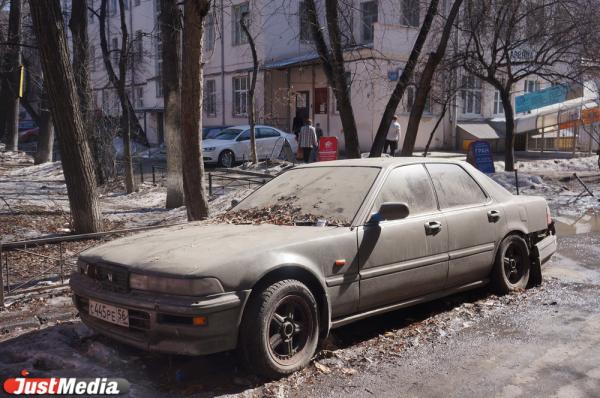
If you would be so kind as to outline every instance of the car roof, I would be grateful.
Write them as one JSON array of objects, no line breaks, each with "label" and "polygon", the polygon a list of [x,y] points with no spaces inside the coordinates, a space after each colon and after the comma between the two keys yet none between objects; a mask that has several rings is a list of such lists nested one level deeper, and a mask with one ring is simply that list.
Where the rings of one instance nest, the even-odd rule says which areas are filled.
[{"label": "car roof", "polygon": [[320,162],[297,166],[297,168],[328,167],[375,167],[384,168],[393,167],[399,165],[410,164],[439,163],[460,164],[464,164],[464,161],[454,159],[440,158],[407,157],[378,157],[375,158],[348,159],[324,162]]},{"label": "car roof", "polygon": [[[229,126],[228,128],[235,129],[240,129],[245,130],[250,128],[250,125],[237,125],[233,126]],[[270,128],[281,131],[281,130],[273,126],[256,124],[255,127],[258,128],[263,127]]]}]

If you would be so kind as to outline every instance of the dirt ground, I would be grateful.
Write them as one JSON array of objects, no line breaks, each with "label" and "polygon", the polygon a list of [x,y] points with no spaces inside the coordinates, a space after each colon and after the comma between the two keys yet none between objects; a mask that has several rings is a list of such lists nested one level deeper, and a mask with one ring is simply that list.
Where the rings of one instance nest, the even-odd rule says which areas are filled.
[{"label": "dirt ground", "polygon": [[[65,294],[49,298],[56,314],[62,307],[64,315],[42,322],[31,331],[25,327],[8,332],[0,340],[0,379],[13,376],[26,369],[37,375],[96,377],[103,376],[124,377],[132,383],[131,397],[208,397],[213,396],[274,397],[396,397],[400,396],[431,397],[529,396],[596,397],[600,388],[600,268],[597,259],[600,254],[600,233],[560,237],[560,253],[544,269],[545,281],[542,286],[519,294],[497,297],[483,289],[365,320],[333,331],[310,367],[281,380],[262,380],[241,369],[233,353],[194,358],[151,354],[118,344],[92,332],[77,320]],[[14,311],[23,314],[40,304],[34,300],[23,300]],[[33,319],[43,320],[44,313],[37,312]]]}]

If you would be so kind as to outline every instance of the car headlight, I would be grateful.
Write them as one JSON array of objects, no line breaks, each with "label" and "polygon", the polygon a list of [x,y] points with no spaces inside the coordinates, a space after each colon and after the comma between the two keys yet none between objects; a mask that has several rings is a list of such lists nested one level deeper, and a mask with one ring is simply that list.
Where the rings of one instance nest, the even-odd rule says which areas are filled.
[{"label": "car headlight", "polygon": [[216,150],[216,147],[205,147],[204,146],[203,151],[211,152]]},{"label": "car headlight", "polygon": [[189,279],[155,276],[130,273],[129,284],[131,289],[141,290],[167,294],[193,296],[205,296],[224,292],[223,288],[219,280],[215,278],[199,278]]}]

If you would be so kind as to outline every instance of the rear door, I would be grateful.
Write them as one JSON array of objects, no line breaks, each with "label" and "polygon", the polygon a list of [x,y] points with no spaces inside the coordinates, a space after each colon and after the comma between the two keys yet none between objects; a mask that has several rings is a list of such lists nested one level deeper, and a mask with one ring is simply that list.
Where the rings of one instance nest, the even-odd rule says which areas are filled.
[{"label": "rear door", "polygon": [[501,231],[501,226],[504,221],[503,209],[495,204],[483,189],[465,169],[456,164],[427,164],[427,168],[431,176],[439,202],[440,207],[444,214],[448,227],[449,269],[447,287],[458,286],[484,279],[489,276],[494,260],[495,248],[497,237]]},{"label": "rear door", "polygon": [[275,130],[271,128],[267,127],[259,127],[259,138],[260,144],[257,141],[257,146],[261,145],[260,146],[260,149],[258,149],[261,158],[270,158],[274,148],[280,138],[280,134]]},{"label": "rear door", "polygon": [[366,224],[358,229],[360,276],[360,300],[359,307],[361,311],[417,297],[442,289],[445,285],[448,267],[448,256],[447,252],[448,238],[446,224],[443,214],[439,211],[431,181],[423,165],[419,164],[398,167],[392,170],[388,175],[372,206],[372,212],[376,211],[383,202],[404,202],[409,206],[410,215],[403,220],[383,221],[376,225]]}]

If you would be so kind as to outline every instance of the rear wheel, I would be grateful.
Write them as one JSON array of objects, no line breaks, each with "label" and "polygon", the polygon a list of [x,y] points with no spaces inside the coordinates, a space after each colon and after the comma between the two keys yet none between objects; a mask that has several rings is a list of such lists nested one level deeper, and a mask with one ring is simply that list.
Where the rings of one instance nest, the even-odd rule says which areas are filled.
[{"label": "rear wheel", "polygon": [[306,366],[310,361],[316,350],[318,341],[318,312],[316,300],[310,290],[299,281],[290,279],[277,282],[266,288],[261,292],[250,299],[240,331],[241,348],[247,365],[253,371],[268,377],[277,377],[289,374]]},{"label": "rear wheel", "polygon": [[525,240],[521,237],[517,235],[510,235],[503,240],[497,254],[492,277],[494,286],[497,292],[501,294],[506,294],[513,291],[526,288],[529,281],[531,269],[531,261],[529,255],[529,249]]},{"label": "rear wheel", "polygon": [[225,151],[221,152],[218,158],[218,162],[219,166],[226,168],[231,168],[233,165],[235,161],[235,156],[233,152],[229,150],[223,150]]}]

